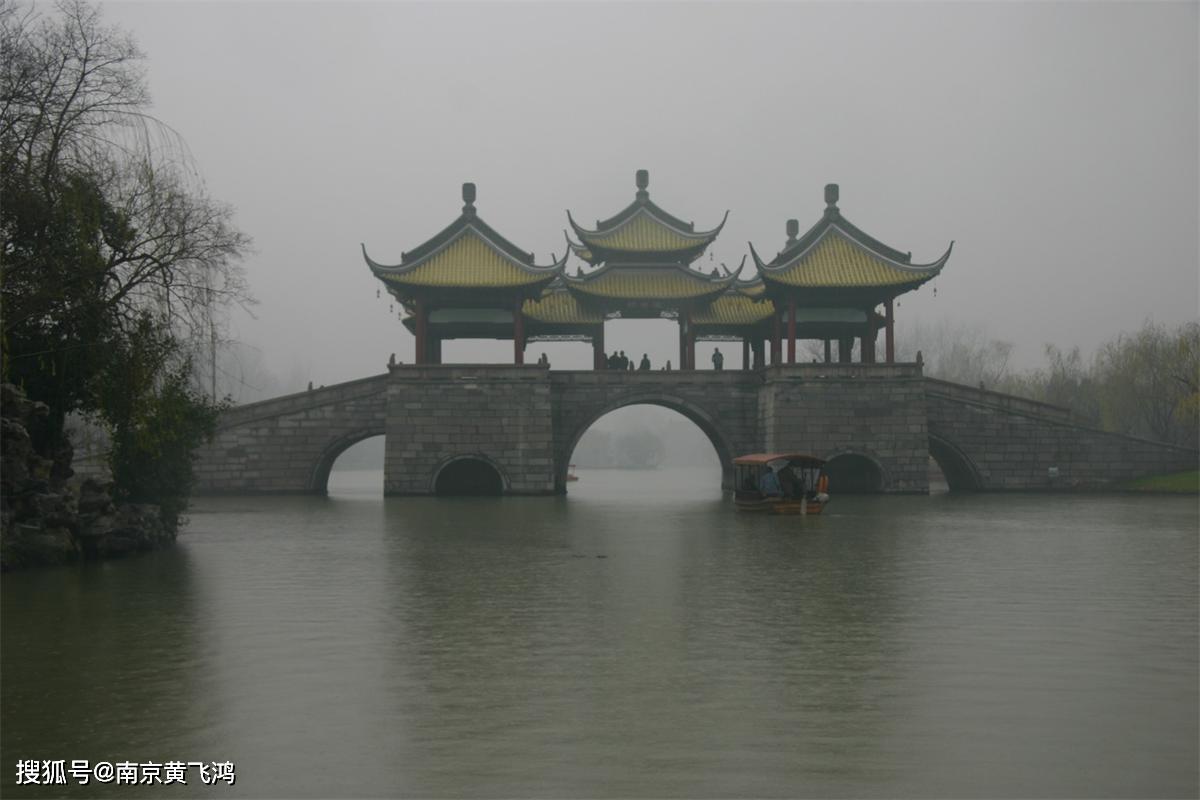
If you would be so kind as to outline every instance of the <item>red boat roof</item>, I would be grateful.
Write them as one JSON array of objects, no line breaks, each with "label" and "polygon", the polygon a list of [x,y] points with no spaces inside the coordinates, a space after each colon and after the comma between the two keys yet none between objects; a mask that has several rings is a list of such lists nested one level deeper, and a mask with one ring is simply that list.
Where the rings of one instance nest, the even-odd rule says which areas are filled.
[{"label": "red boat roof", "polygon": [[794,464],[798,463],[806,465],[818,466],[827,463],[822,459],[808,454],[786,453],[760,453],[740,456],[734,459],[733,464],[738,465],[764,465],[777,460],[786,460]]}]

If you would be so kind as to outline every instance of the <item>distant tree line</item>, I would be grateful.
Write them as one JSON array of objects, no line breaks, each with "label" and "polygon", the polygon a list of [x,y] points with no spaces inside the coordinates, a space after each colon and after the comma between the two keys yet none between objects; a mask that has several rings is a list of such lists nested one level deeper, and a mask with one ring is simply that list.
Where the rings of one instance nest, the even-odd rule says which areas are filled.
[{"label": "distant tree line", "polygon": [[1200,433],[1200,322],[1189,322],[1173,328],[1147,321],[1138,332],[1120,334],[1102,345],[1089,360],[1075,346],[1068,351],[1052,344],[1045,345],[1045,366],[1023,372],[1010,369],[1011,344],[990,339],[978,330],[945,324],[932,328],[917,327],[907,339],[902,354],[909,361],[921,350],[928,376],[1013,394],[1069,408],[1081,422],[1114,432],[1196,447]]},{"label": "distant tree line", "polygon": [[88,414],[107,429],[111,443],[110,463],[119,499],[162,504],[166,524],[174,526],[190,485],[192,451],[214,426],[219,405],[215,397],[206,397],[195,377],[195,355],[218,338],[226,307],[248,301],[240,262],[250,242],[233,224],[231,208],[206,196],[180,136],[150,115],[142,54],[128,34],[103,24],[98,10],[79,0],[62,0],[49,12],[0,0],[0,299],[2,314],[1,377],[23,387],[30,398],[47,403],[51,414],[41,439],[62,439],[67,415]]},{"label": "distant tree line", "polygon": [[594,428],[587,431],[577,445],[572,457],[573,462],[582,467],[603,468],[647,469],[659,467],[664,460],[665,448],[663,440],[654,432],[646,428],[638,427],[630,430],[612,431]]}]

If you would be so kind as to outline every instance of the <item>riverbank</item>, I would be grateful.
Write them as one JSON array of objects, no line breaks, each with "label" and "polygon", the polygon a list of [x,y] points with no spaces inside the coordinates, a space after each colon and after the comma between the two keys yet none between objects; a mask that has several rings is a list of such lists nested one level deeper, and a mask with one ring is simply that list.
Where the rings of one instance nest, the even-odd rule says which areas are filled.
[{"label": "riverbank", "polygon": [[1136,492],[1193,495],[1200,495],[1200,470],[1193,470],[1184,472],[1147,477],[1129,482],[1123,488],[1127,491]]},{"label": "riverbank", "polygon": [[83,559],[111,558],[163,546],[175,541],[175,532],[164,525],[158,505],[115,502],[112,483],[76,477],[72,468],[73,449],[68,441],[54,446],[43,445],[45,425],[50,411],[44,403],[28,400],[18,388],[6,383],[0,387],[0,571],[68,563]]}]

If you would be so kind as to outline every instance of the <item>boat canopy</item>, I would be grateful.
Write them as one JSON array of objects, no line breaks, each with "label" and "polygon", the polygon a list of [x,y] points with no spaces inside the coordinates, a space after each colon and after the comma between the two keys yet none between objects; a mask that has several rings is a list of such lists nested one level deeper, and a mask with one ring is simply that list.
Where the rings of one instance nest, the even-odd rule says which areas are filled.
[{"label": "boat canopy", "polygon": [[799,466],[818,467],[826,463],[823,459],[807,454],[781,453],[761,453],[740,456],[734,459],[733,464],[740,466],[768,466],[771,462],[784,461],[793,466]]}]

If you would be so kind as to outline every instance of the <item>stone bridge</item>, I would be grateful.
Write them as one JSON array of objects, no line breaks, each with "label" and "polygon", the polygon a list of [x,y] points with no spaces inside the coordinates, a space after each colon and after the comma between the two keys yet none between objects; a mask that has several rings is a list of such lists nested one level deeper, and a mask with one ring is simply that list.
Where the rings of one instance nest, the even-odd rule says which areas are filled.
[{"label": "stone bridge", "polygon": [[918,364],[802,364],[747,371],[630,372],[552,371],[536,366],[480,365],[398,366],[381,375],[235,408],[223,415],[214,440],[202,450],[197,466],[198,493],[324,493],[333,462],[349,446],[370,436],[385,435],[384,489],[387,495],[426,495],[452,490],[462,482],[509,494],[549,494],[565,492],[568,461],[581,436],[599,417],[627,405],[648,404],[671,408],[694,422],[711,441],[723,466],[723,487],[732,486],[731,458],[746,452],[802,451],[828,458],[832,489],[920,493],[928,491],[928,456],[937,460],[952,490],[1033,490],[1095,487],[1144,475],[1197,468],[1197,451],[1104,432],[1076,424],[1066,409],[924,377]]}]

